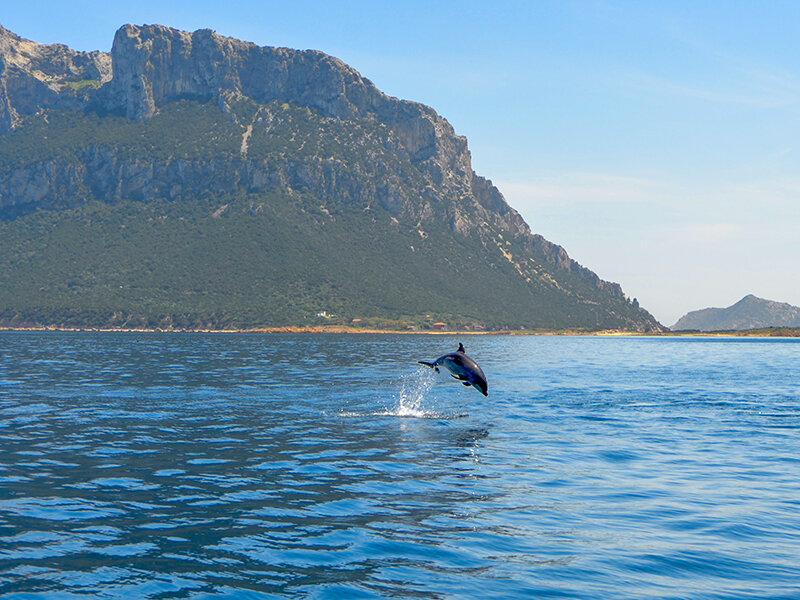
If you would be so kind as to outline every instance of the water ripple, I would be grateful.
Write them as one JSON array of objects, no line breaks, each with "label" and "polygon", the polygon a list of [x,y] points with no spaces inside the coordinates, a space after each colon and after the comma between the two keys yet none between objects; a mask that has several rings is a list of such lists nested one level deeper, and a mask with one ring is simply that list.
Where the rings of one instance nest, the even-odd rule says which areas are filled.
[{"label": "water ripple", "polygon": [[0,597],[5,599],[100,598],[477,598],[491,594],[503,598],[667,599],[796,598],[800,583],[800,461],[796,453],[800,408],[795,376],[800,344],[634,338],[476,337],[466,342],[493,382],[488,399],[416,365],[417,358],[434,356],[458,342],[450,337],[0,333]]}]

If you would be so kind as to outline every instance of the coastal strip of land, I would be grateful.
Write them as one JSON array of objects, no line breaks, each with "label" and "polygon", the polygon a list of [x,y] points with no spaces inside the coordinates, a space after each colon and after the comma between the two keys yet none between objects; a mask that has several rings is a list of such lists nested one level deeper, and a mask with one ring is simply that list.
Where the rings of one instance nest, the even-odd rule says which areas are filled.
[{"label": "coastal strip of land", "polygon": [[275,333],[294,334],[401,334],[446,335],[508,335],[575,336],[623,336],[658,337],[800,337],[800,328],[784,327],[773,327],[745,330],[703,331],[690,330],[657,332],[645,332],[618,330],[587,330],[573,329],[551,330],[516,329],[484,330],[468,330],[428,329],[420,330],[398,329],[386,329],[340,325],[320,325],[318,326],[284,326],[234,329],[192,328],[111,328],[47,326],[0,326],[0,331],[75,332],[179,333],[208,333],[271,334]]}]

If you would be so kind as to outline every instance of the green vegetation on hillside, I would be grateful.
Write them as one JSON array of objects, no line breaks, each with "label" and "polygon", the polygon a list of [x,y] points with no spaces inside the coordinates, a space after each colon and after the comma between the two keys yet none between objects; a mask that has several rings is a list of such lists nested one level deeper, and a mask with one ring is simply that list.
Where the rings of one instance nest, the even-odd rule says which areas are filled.
[{"label": "green vegetation on hillside", "polygon": [[[0,238],[7,250],[0,259],[0,303],[3,319],[42,323],[180,327],[249,327],[269,325],[297,325],[324,322],[348,323],[352,318],[381,316],[396,319],[443,319],[476,320],[475,299],[468,299],[453,276],[443,277],[435,264],[439,243],[424,243],[417,234],[402,230],[385,217],[381,222],[362,211],[337,220],[304,210],[302,204],[280,196],[245,196],[181,203],[158,201],[145,203],[128,201],[113,205],[95,202],[67,211],[42,211],[0,224]],[[395,256],[397,247],[406,247],[406,255]],[[332,319],[315,316],[319,313],[336,316]]]},{"label": "green vegetation on hillside", "polygon": [[[292,325],[348,324],[357,318],[366,323],[425,328],[440,320],[460,328],[570,328],[597,329],[618,328],[621,318],[639,319],[638,310],[625,300],[600,291],[577,274],[560,270],[556,276],[542,263],[534,267],[538,276],[527,281],[494,243],[485,243],[500,233],[489,226],[467,235],[456,234],[444,219],[430,218],[424,226],[393,217],[369,192],[391,184],[398,195],[414,200],[431,184],[406,155],[394,151],[388,127],[372,120],[346,121],[323,117],[304,107],[275,102],[262,106],[241,98],[231,102],[232,111],[225,113],[215,103],[184,100],[167,104],[152,118],[141,123],[118,116],[72,111],[48,111],[28,118],[21,127],[0,137],[0,181],[24,166],[55,160],[62,173],[78,172],[90,160],[117,161],[119,169],[145,164],[163,168],[179,159],[196,162],[197,182],[181,178],[182,194],[172,199],[151,195],[139,200],[96,197],[92,187],[56,188],[57,202],[29,213],[10,213],[0,224],[0,325],[45,325],[91,327],[244,328]],[[245,183],[224,193],[210,188],[224,177],[241,177],[230,164],[243,165],[245,153],[250,165],[270,166],[290,179],[287,185],[249,192]],[[338,186],[320,197],[319,172]],[[519,240],[509,240],[503,251],[524,257]],[[248,127],[252,128],[244,152],[243,136]],[[437,207],[444,215],[449,209],[441,200]]]},{"label": "green vegetation on hillside", "polygon": [[151,119],[141,122],[114,115],[102,115],[89,111],[48,111],[27,117],[20,127],[0,137],[0,178],[26,164],[55,159],[68,162],[80,162],[80,152],[90,146],[111,147],[120,158],[145,158],[156,161],[171,158],[211,158],[239,153],[242,128],[221,112],[214,104],[189,101],[179,101],[170,104]]},{"label": "green vegetation on hillside", "polygon": [[282,195],[241,196],[182,202],[167,201],[104,203],[94,201],[74,209],[41,211],[0,224],[0,238],[6,251],[0,258],[0,320],[6,324],[48,324],[70,326],[213,328],[349,323],[353,318],[385,319],[424,328],[439,320],[458,327],[506,327],[597,326],[590,312],[579,322],[579,303],[564,317],[557,312],[568,307],[544,296],[537,301],[519,278],[511,279],[503,266],[444,232],[433,232],[422,240],[417,231],[395,224],[385,212],[359,210],[333,218],[298,201]]},{"label": "green vegetation on hillside", "polygon": [[75,91],[83,90],[86,88],[90,88],[95,89],[100,87],[102,81],[93,79],[85,79],[81,80],[62,81],[59,85],[64,89]]}]

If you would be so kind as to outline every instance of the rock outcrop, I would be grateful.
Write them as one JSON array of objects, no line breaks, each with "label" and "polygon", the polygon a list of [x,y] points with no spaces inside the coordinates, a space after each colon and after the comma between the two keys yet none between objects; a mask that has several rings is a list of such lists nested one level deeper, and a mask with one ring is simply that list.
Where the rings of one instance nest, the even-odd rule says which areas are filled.
[{"label": "rock outcrop", "polygon": [[112,59],[108,53],[98,52],[77,52],[61,44],[40,44],[24,39],[0,26],[0,133],[13,129],[23,116],[33,114],[45,108],[74,108],[86,105],[88,91],[96,89],[111,79]]}]

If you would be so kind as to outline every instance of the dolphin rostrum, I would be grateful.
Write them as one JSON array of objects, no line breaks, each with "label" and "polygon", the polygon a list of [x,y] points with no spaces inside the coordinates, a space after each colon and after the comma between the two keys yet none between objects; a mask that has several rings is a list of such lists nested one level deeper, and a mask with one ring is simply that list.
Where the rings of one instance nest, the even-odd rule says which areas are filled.
[{"label": "dolphin rostrum", "polygon": [[460,381],[466,386],[472,386],[479,390],[484,396],[488,396],[488,382],[482,370],[475,361],[466,355],[463,344],[459,343],[458,351],[446,354],[438,358],[434,362],[421,361],[417,361],[421,364],[432,368],[439,373],[439,367],[444,367],[450,372],[451,376]]}]

